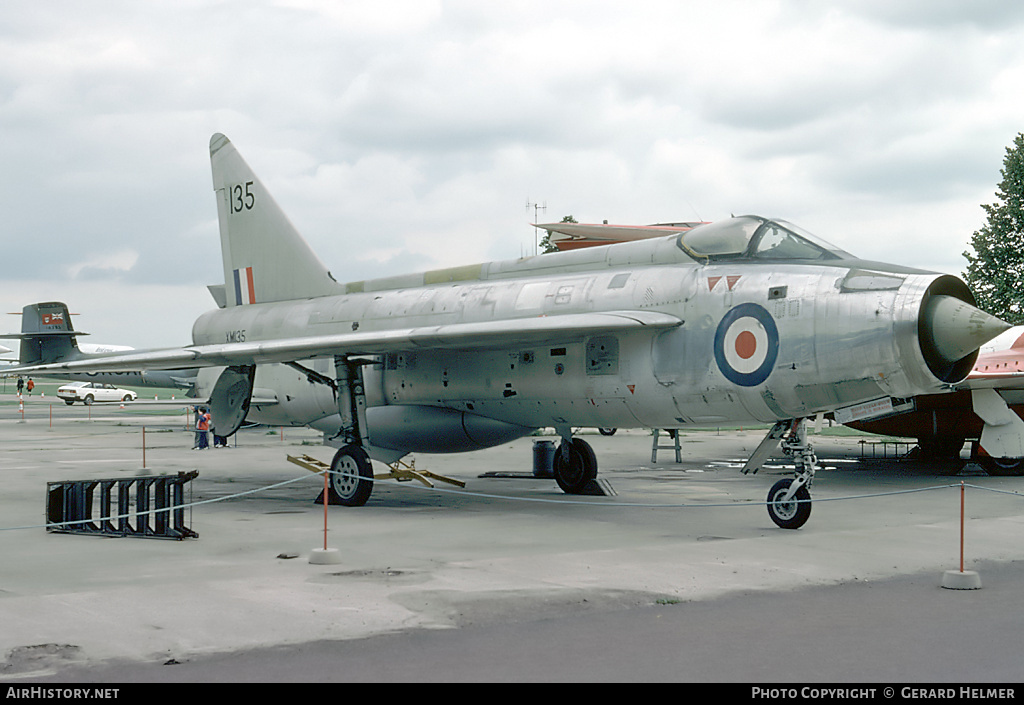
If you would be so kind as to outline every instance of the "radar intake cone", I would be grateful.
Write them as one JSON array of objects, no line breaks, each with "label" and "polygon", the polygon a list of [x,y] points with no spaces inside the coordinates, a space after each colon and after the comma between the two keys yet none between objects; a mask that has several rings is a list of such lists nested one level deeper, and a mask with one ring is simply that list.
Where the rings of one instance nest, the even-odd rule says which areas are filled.
[{"label": "radar intake cone", "polygon": [[976,351],[984,344],[1009,328],[1009,324],[956,297],[945,295],[935,295],[926,304],[921,321],[921,343],[938,356],[945,364],[950,365]]}]

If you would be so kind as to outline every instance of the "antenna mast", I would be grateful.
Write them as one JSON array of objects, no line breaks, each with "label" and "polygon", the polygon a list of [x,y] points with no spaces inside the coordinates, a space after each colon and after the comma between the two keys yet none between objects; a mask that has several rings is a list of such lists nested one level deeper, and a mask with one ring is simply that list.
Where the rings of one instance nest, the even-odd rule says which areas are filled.
[{"label": "antenna mast", "polygon": [[546,200],[543,204],[533,203],[527,197],[526,208],[527,212],[530,208],[534,208],[534,217],[533,221],[535,230],[535,240],[534,255],[536,256],[539,251],[539,229],[536,225],[539,219],[538,217],[539,211],[547,211]]}]

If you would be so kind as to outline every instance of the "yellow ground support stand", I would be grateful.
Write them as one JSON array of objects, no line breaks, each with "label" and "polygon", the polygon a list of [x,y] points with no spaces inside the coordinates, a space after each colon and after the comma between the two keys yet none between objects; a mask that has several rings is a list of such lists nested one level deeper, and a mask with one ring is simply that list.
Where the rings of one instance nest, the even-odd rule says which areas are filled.
[{"label": "yellow ground support stand", "polygon": [[[454,485],[461,488],[465,488],[465,482],[442,476],[432,472],[415,468],[415,459],[408,464],[400,460],[388,466],[391,472],[373,475],[375,480],[393,479],[400,482],[416,480],[431,488],[435,487],[428,478]],[[330,465],[305,454],[298,457],[287,455],[289,461],[315,473],[320,474],[330,471]]]},{"label": "yellow ground support stand", "polygon": [[426,478],[431,478],[435,480],[447,483],[461,488],[465,488],[465,482],[442,476],[427,470],[417,470],[415,467],[415,458],[410,463],[406,463],[400,460],[388,465],[392,472],[381,475],[374,475],[374,479],[394,479],[401,482],[406,481],[417,480],[427,486],[432,488],[434,485]]}]

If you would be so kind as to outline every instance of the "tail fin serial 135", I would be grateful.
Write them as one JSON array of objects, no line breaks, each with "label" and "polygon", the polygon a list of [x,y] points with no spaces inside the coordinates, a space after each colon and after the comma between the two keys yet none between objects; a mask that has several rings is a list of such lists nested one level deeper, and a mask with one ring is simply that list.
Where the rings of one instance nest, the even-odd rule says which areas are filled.
[{"label": "tail fin serial 135", "polygon": [[227,137],[216,133],[211,139],[210,148],[214,189],[216,193],[224,268],[225,288],[223,298],[215,296],[224,307],[284,301],[344,293],[325,266],[298,232],[264,186]]}]

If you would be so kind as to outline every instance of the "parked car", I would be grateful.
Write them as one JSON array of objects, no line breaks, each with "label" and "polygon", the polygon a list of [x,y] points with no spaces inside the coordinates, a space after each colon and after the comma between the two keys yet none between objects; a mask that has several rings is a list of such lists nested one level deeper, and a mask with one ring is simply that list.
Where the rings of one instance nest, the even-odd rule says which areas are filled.
[{"label": "parked car", "polygon": [[134,401],[138,395],[133,391],[115,387],[114,385],[97,382],[76,382],[58,387],[57,396],[64,400],[66,404],[71,405],[79,400],[88,406],[96,402],[127,402]]}]

